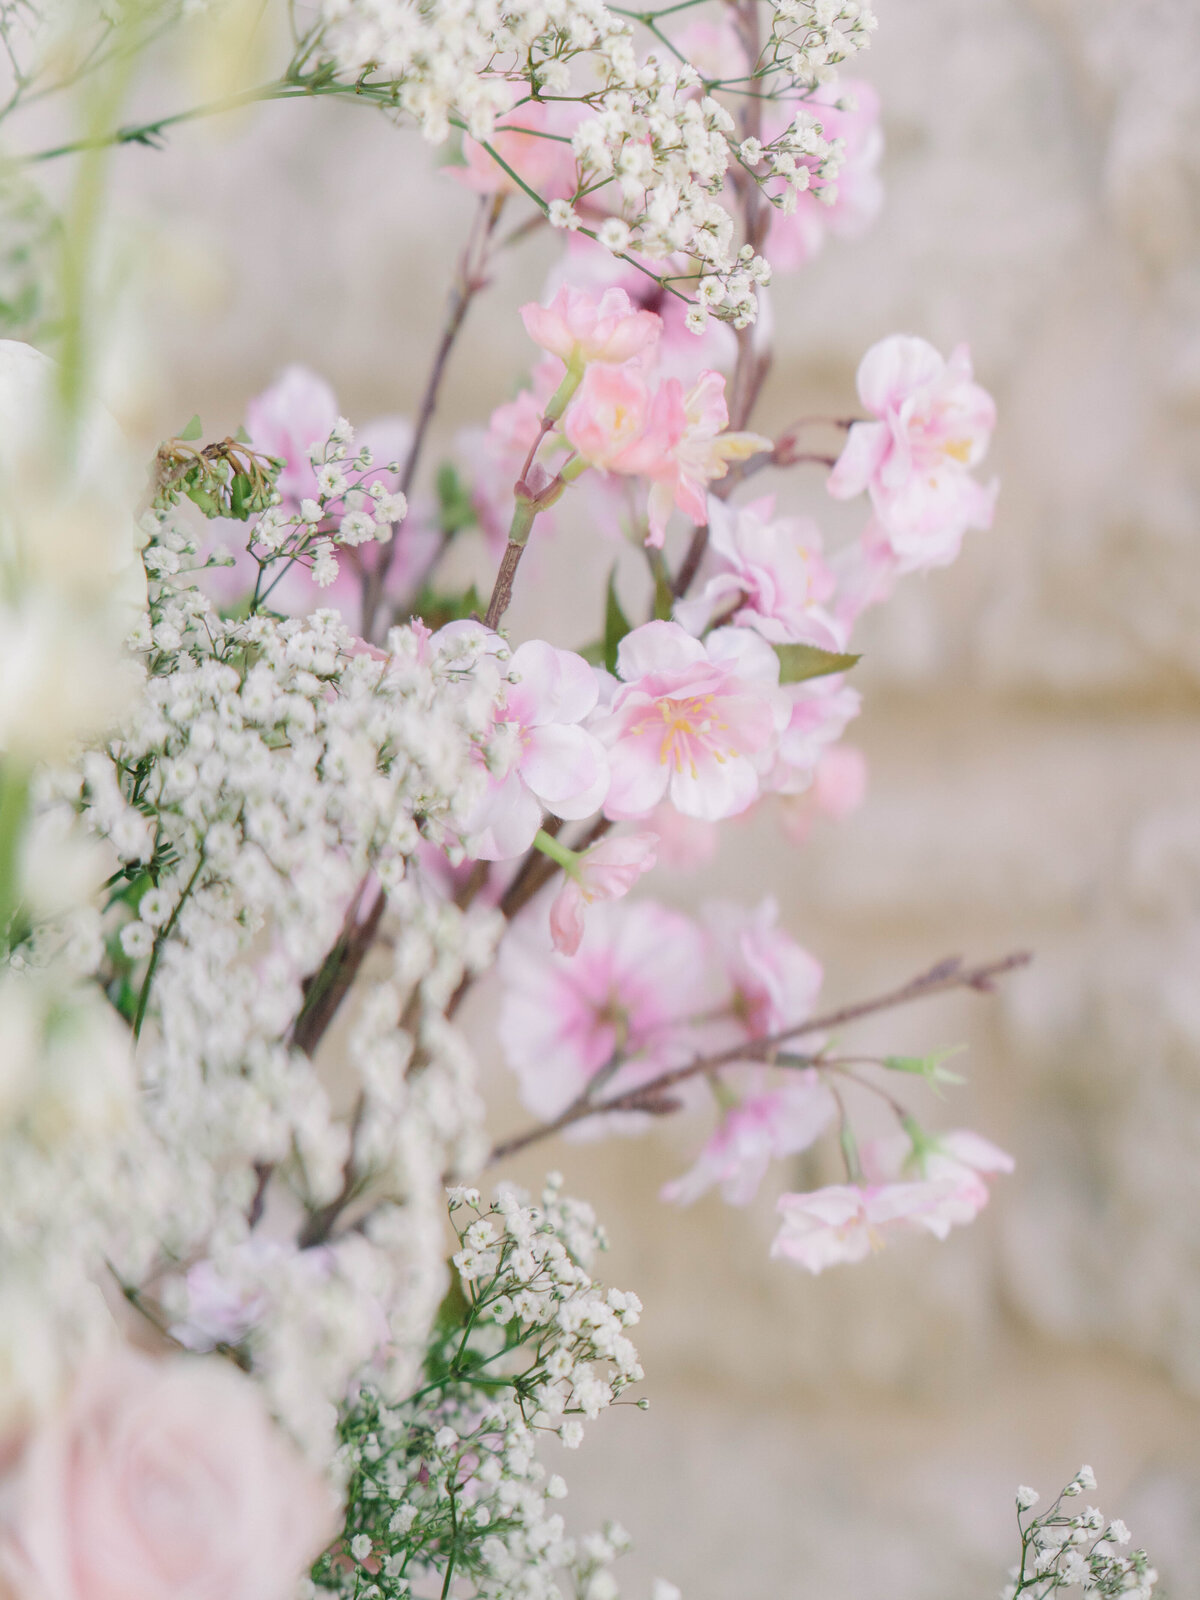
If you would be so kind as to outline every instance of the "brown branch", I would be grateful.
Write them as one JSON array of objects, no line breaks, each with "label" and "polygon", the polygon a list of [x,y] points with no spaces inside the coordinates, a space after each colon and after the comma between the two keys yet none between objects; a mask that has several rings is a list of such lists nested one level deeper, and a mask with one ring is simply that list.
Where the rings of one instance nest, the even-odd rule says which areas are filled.
[{"label": "brown branch", "polygon": [[488,1163],[493,1164],[588,1117],[614,1111],[655,1110],[654,1101],[661,1102],[666,1091],[691,1078],[739,1062],[769,1059],[783,1046],[803,1036],[829,1031],[868,1016],[942,993],[963,989],[992,993],[997,979],[1030,963],[1032,953],[1019,951],[992,962],[967,969],[959,957],[948,958],[894,991],[866,1001],[857,1002],[813,1018],[763,1039],[748,1041],[718,1053],[698,1057],[680,1067],[667,1071],[640,1087],[597,1102],[581,1096],[558,1117],[495,1146]]},{"label": "brown branch", "polygon": [[342,934],[319,971],[306,984],[305,1002],[293,1029],[292,1044],[312,1057],[356,977],[376,935],[386,905],[386,897],[381,889],[364,919],[358,920],[359,901],[357,897],[347,913]]},{"label": "brown branch", "polygon": [[517,542],[510,540],[506,545],[484,620],[486,627],[495,629],[511,602],[515,575],[525,548],[525,541]]},{"label": "brown branch", "polygon": [[[430,425],[436,409],[442,383],[451,353],[475,296],[489,284],[486,272],[489,248],[502,210],[503,196],[483,196],[460,260],[447,308],[447,315],[419,407],[412,440],[400,482],[400,490],[406,497],[410,494]],[[394,538],[382,546],[375,567],[365,576],[362,607],[362,636],[370,640],[381,603],[386,580],[398,541]]]}]

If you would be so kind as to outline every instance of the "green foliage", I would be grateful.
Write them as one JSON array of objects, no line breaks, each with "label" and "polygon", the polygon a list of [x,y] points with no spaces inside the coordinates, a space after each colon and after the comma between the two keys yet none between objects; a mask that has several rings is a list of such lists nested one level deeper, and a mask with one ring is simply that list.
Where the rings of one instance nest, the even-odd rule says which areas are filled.
[{"label": "green foliage", "polygon": [[773,647],[780,661],[780,683],[788,684],[801,682],[846,671],[854,667],[862,657],[856,654],[832,652],[810,644],[778,644]]},{"label": "green foliage", "polygon": [[963,1044],[932,1052],[924,1056],[905,1056],[897,1055],[885,1057],[883,1065],[890,1070],[923,1077],[932,1087],[939,1088],[944,1085],[958,1086],[967,1081],[960,1075],[944,1067],[943,1062],[966,1050]]},{"label": "green foliage", "polygon": [[182,496],[190,500],[207,517],[244,521],[266,510],[276,500],[276,483],[284,462],[257,452],[240,438],[229,437],[196,449],[196,443],[202,436],[201,418],[193,415],[182,433],[159,448],[156,463],[157,493],[154,504],[161,509],[177,504]]},{"label": "green foliage", "polygon": [[459,533],[476,525],[478,518],[469,490],[452,463],[444,462],[438,469],[435,486],[438,503],[438,525],[447,539],[455,538]]},{"label": "green foliage", "polygon": [[616,589],[616,566],[610,573],[606,593],[605,618],[603,650],[603,662],[609,672],[615,673],[618,649],[621,641],[631,630],[632,625],[623,610]]}]

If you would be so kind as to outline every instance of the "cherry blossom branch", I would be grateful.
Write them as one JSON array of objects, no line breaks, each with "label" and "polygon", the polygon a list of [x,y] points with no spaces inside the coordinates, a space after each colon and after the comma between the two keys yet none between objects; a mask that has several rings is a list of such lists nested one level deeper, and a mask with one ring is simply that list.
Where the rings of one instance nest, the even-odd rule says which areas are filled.
[{"label": "cherry blossom branch", "polygon": [[543,441],[561,419],[583,376],[583,367],[569,366],[558,388],[549,401],[514,488],[515,504],[507,542],[484,620],[487,627],[496,629],[511,600],[515,575],[537,516],[556,503],[569,483],[586,469],[587,463],[573,455],[552,479],[538,468],[539,483],[534,478],[535,459]]},{"label": "cherry blossom branch", "polygon": [[[482,197],[457,269],[448,302],[446,318],[420,402],[411,443],[399,486],[406,498],[411,492],[428,431],[435,412],[449,358],[475,296],[488,285],[487,271],[489,252],[504,203],[504,195]],[[387,576],[396,551],[395,537],[382,547],[376,566],[364,576],[362,608],[362,637],[371,639]]]},{"label": "cherry blossom branch", "polygon": [[959,957],[947,958],[893,991],[872,999],[856,1002],[808,1020],[764,1039],[747,1041],[720,1052],[696,1058],[682,1066],[663,1073],[639,1087],[596,1102],[587,1091],[557,1117],[497,1145],[488,1160],[492,1165],[590,1116],[625,1110],[648,1110],[660,1114],[679,1105],[667,1092],[689,1079],[735,1063],[772,1059],[782,1046],[807,1035],[823,1033],[869,1016],[943,993],[966,989],[982,993],[993,992],[996,980],[1029,964],[1032,953],[1020,950],[995,961],[967,968]]}]

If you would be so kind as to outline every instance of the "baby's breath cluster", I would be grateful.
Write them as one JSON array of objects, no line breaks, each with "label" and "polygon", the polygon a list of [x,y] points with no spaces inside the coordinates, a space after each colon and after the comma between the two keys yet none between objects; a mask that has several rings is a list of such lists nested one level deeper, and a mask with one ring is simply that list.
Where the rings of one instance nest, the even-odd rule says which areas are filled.
[{"label": "baby's breath cluster", "polygon": [[[364,445],[356,448],[353,428],[341,418],[325,443],[314,445],[308,454],[315,470],[318,495],[301,500],[298,511],[289,511],[276,500],[254,523],[248,548],[262,568],[261,599],[269,600],[271,590],[293,563],[307,567],[317,587],[328,588],[338,578],[337,546],[352,548],[373,542],[387,543],[407,513],[406,496],[380,481],[371,449]],[[399,463],[388,463],[387,474],[394,475],[400,471]],[[278,565],[269,575],[264,569]]]},{"label": "baby's breath cluster", "polygon": [[[35,1174],[52,1172],[30,1118],[54,1134],[59,1081],[79,1079],[71,1042],[79,1035],[97,1058],[89,1092],[69,1099],[75,1121],[102,1120],[109,1136],[104,1204],[86,1188],[79,1208],[94,1215],[69,1256],[79,1282],[111,1268],[136,1304],[193,1347],[231,1346],[262,1377],[277,1413],[319,1455],[351,1376],[384,1344],[376,1378],[387,1394],[405,1393],[443,1286],[438,1195],[446,1175],[478,1165],[485,1147],[473,1059],[444,1012],[459,983],[491,962],[499,926],[494,912],[464,912],[425,885],[416,856],[425,843],[456,834],[482,783],[502,665],[463,638],[432,646],[423,632],[394,629],[385,650],[363,651],[332,611],[297,619],[223,617],[189,581],[197,545],[164,509],[146,519],[149,610],[130,641],[146,672],[141,696],[113,739],[45,793],[41,830],[77,809],[113,865],[103,909],[35,921],[14,946],[0,1006],[32,1060],[62,1065],[30,1083],[28,1105],[10,1124],[24,1141],[30,1183],[12,1196],[25,1236],[49,1243],[24,1214],[76,1217]],[[334,1105],[318,1070],[319,1020],[347,942],[369,920],[379,939],[344,1051],[355,1076],[352,1105]],[[110,1034],[123,1016],[138,1043],[136,1104],[120,1039],[105,1054],[103,1029],[82,1036],[73,1015],[90,991]],[[79,1002],[38,975],[73,951],[72,981],[93,980]]]},{"label": "baby's breath cluster", "polygon": [[558,1506],[568,1489],[537,1457],[538,1435],[577,1446],[585,1420],[616,1401],[643,1375],[627,1332],[641,1312],[637,1297],[599,1286],[588,1266],[604,1241],[589,1207],[563,1197],[555,1174],[535,1205],[512,1189],[502,1189],[489,1206],[473,1188],[450,1191],[451,1217],[460,1247],[454,1257],[456,1280],[442,1307],[426,1361],[425,1383],[409,1401],[389,1407],[374,1389],[365,1387],[344,1417],[342,1454],[350,1488],[344,1541],[313,1570],[317,1590],[367,1600],[449,1591],[496,1599],[559,1600],[568,1593],[584,1600],[614,1600],[618,1590],[609,1565],[628,1545],[628,1536],[615,1523],[582,1538],[569,1534]]},{"label": "baby's breath cluster", "polygon": [[1105,1597],[1123,1596],[1127,1600],[1149,1600],[1158,1577],[1142,1548],[1125,1553],[1132,1536],[1122,1521],[1108,1519],[1092,1505],[1077,1511],[1072,1503],[1097,1486],[1092,1469],[1085,1464],[1044,1513],[1030,1516],[1040,1499],[1036,1490],[1023,1486],[1017,1490],[1016,1502],[1021,1540],[1021,1560],[1002,1593],[1002,1600],[1014,1600],[1021,1594],[1040,1600],[1056,1591],[1073,1589]]},{"label": "baby's breath cluster", "polygon": [[[418,122],[428,139],[442,141],[454,125],[485,146],[509,129],[535,127],[529,117],[556,116],[555,126],[538,126],[530,138],[569,142],[576,160],[573,195],[542,196],[519,172],[508,176],[538,200],[555,227],[585,231],[618,254],[631,252],[652,264],[682,258],[664,272],[664,280],[706,280],[701,305],[742,327],[754,319],[756,288],[769,280],[770,268],[752,244],[740,238],[723,196],[731,164],[758,183],[783,179],[784,195],[769,198],[786,208],[809,183],[832,184],[841,154],[803,104],[817,87],[831,83],[841,62],[868,44],[876,21],[865,0],[772,0],[768,30],[748,76],[707,79],[663,33],[654,10],[637,18],[595,0],[543,0],[537,5],[472,5],[459,0],[434,0],[418,9],[397,0],[324,0],[312,33],[300,40],[301,55]],[[739,118],[725,101],[757,108],[763,100],[797,104],[794,122],[765,142],[757,135],[758,111]]]}]

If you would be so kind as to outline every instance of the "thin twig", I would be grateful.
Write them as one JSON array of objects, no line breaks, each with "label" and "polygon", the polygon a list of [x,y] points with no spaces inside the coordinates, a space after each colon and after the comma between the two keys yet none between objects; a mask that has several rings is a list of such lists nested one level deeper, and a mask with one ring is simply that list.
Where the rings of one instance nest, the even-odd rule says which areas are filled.
[{"label": "thin twig", "polygon": [[[461,257],[449,299],[446,318],[418,409],[412,440],[401,478],[400,490],[407,497],[411,492],[430,425],[436,409],[448,361],[474,298],[488,283],[486,272],[490,247],[504,202],[504,195],[481,197],[480,206]],[[374,568],[365,576],[362,607],[363,637],[371,638],[389,570],[394,557],[397,540],[394,536],[381,550]]]},{"label": "thin twig", "polygon": [[651,1110],[666,1091],[691,1078],[735,1063],[769,1059],[784,1045],[802,1036],[829,1031],[868,1016],[942,993],[963,989],[986,993],[993,991],[997,979],[1030,963],[1032,954],[1021,950],[996,961],[967,969],[958,957],[946,959],[899,988],[874,999],[853,1003],[759,1040],[751,1040],[714,1054],[698,1057],[680,1067],[663,1073],[642,1086],[598,1102],[577,1100],[558,1117],[495,1146],[488,1162],[492,1165],[585,1118],[614,1111]]}]

